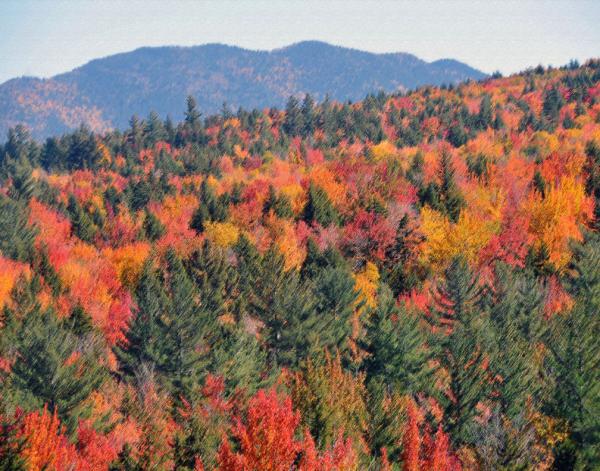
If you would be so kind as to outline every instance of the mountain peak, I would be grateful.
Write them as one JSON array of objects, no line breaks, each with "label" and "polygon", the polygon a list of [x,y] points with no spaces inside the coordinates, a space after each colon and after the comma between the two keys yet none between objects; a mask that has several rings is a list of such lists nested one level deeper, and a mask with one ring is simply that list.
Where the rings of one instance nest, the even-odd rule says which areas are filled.
[{"label": "mountain peak", "polygon": [[143,117],[153,110],[163,116],[170,115],[176,119],[181,118],[186,96],[194,94],[204,115],[219,111],[225,101],[232,107],[259,108],[284,105],[289,96],[310,93],[319,101],[327,95],[338,101],[359,100],[367,94],[381,90],[389,92],[426,85],[436,85],[484,78],[485,74],[457,61],[445,59],[428,63],[408,53],[379,54],[333,45],[319,40],[308,40],[270,51],[255,51],[218,43],[187,47],[172,46],[148,47],[93,60],[71,71],[43,80],[28,77],[11,80],[0,85],[0,135],[5,135],[9,127],[22,123],[28,126],[35,137],[40,138],[70,130],[84,123],[97,131],[125,127],[133,113]]}]

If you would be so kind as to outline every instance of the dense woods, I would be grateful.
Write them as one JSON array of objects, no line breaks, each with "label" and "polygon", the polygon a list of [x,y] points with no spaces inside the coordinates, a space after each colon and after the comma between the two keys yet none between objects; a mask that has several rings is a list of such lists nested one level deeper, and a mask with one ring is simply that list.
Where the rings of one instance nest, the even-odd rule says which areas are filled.
[{"label": "dense woods", "polygon": [[153,112],[147,117],[132,116],[128,129],[98,135],[85,128],[37,143],[21,125],[11,129],[0,151],[0,470],[303,470],[597,470],[600,455],[600,60],[555,69],[539,67],[513,76],[439,87],[423,87],[407,93],[370,95],[358,103],[316,102],[309,96],[290,98],[284,110],[230,110],[206,117],[191,96],[185,104],[185,119],[178,124]]}]

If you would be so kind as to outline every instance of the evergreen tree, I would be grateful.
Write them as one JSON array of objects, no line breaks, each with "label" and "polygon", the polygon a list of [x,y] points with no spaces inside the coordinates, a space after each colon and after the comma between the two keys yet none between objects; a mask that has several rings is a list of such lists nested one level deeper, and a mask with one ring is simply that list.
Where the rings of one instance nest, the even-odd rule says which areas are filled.
[{"label": "evergreen tree", "polygon": [[420,328],[418,318],[396,304],[391,292],[387,286],[383,285],[380,289],[377,306],[368,318],[365,335],[361,345],[367,355],[364,360],[363,367],[367,375],[367,381],[378,383],[384,386],[386,391],[414,395],[418,393],[432,391],[434,369],[430,366],[433,355],[426,343],[427,338],[424,331]]},{"label": "evergreen tree", "polygon": [[152,212],[145,208],[145,213],[143,225],[143,229],[145,237],[149,240],[153,242],[161,238],[164,234],[166,230],[164,226],[156,216]]},{"label": "evergreen tree", "polygon": [[125,443],[116,460],[109,465],[109,471],[143,471],[142,467],[141,467],[133,457],[131,447],[129,443]]},{"label": "evergreen tree", "polygon": [[19,438],[18,433],[20,424],[17,420],[0,417],[0,471],[27,471],[26,461],[21,454],[25,444],[23,439]]},{"label": "evergreen tree", "polygon": [[118,342],[114,349],[119,366],[119,374],[129,380],[133,380],[141,367],[163,373],[166,359],[162,350],[166,328],[164,323],[166,318],[168,301],[165,293],[152,267],[152,262],[148,259],[144,265],[140,279],[135,290],[136,311],[129,322],[124,341]]},{"label": "evergreen tree", "polygon": [[307,319],[308,325],[301,327],[307,330],[299,335],[305,335],[312,349],[318,351],[326,350],[332,352],[337,351],[341,354],[346,354],[349,347],[348,341],[351,337],[352,329],[351,318],[356,309],[361,307],[352,274],[344,267],[330,266],[320,271],[314,279],[313,286],[314,295],[316,302],[316,310],[314,314],[314,319]]},{"label": "evergreen tree", "polygon": [[283,131],[289,136],[298,136],[301,132],[304,126],[302,110],[299,105],[298,99],[293,96],[290,96],[286,104],[284,121],[282,125]]},{"label": "evergreen tree", "polygon": [[68,318],[62,324],[75,335],[79,337],[83,337],[89,334],[93,331],[93,322],[91,318],[80,304],[78,304],[72,309]]},{"label": "evergreen tree", "polygon": [[308,200],[304,209],[304,213],[303,218],[306,223],[317,223],[324,227],[327,227],[333,224],[338,224],[339,220],[339,216],[325,191],[319,187],[311,183],[308,192]]},{"label": "evergreen tree", "polygon": [[476,405],[488,397],[490,386],[490,380],[484,366],[485,353],[482,347],[482,332],[487,314],[480,309],[481,291],[474,276],[463,258],[459,257],[454,259],[445,272],[443,280],[433,293],[436,304],[432,317],[435,332],[432,344],[438,351],[437,358],[441,367],[445,369],[449,379],[448,392],[440,398],[444,409],[445,426],[456,446],[473,441],[472,430],[477,412]]},{"label": "evergreen tree", "polygon": [[227,332],[216,348],[212,359],[211,370],[224,379],[225,385],[225,393],[227,397],[236,396],[250,397],[260,388],[268,386],[269,378],[266,374],[268,370],[267,355],[261,348],[260,344],[255,336],[246,332],[241,327],[237,327]]},{"label": "evergreen tree", "polygon": [[233,267],[229,264],[223,251],[206,240],[201,249],[194,252],[188,261],[190,276],[195,283],[199,294],[200,303],[204,310],[213,313],[217,316],[224,314],[226,309],[230,306],[230,302],[232,298],[232,293],[236,287],[237,281],[237,277]]},{"label": "evergreen tree", "polygon": [[516,420],[525,415],[527,403],[540,404],[542,397],[542,386],[540,364],[536,359],[536,349],[540,342],[545,322],[543,308],[544,292],[535,277],[517,273],[505,264],[497,264],[495,268],[495,280],[490,309],[491,362],[490,367],[501,379],[496,385],[498,393],[496,396],[500,412],[512,420]]},{"label": "evergreen tree", "polygon": [[158,142],[162,140],[166,139],[167,135],[162,122],[159,116],[155,111],[151,111],[146,121],[144,131],[144,138],[146,146],[152,147]]},{"label": "evergreen tree", "polygon": [[454,177],[455,171],[451,159],[451,154],[445,150],[441,152],[440,159],[439,173],[438,174],[440,182],[439,191],[440,204],[444,211],[453,222],[457,222],[461,211],[465,204],[464,200],[459,190],[456,185]]},{"label": "evergreen tree", "polygon": [[96,229],[90,217],[86,211],[84,211],[72,193],[69,197],[67,209],[71,220],[73,234],[83,241],[89,243],[93,243],[96,233]]},{"label": "evergreen tree", "polygon": [[25,262],[30,259],[33,252],[33,244],[37,231],[28,224],[29,211],[26,206],[0,194],[0,252],[6,257]]},{"label": "evergreen tree", "polygon": [[216,329],[216,313],[205,310],[198,302],[196,289],[185,270],[183,264],[171,248],[167,253],[166,258],[168,269],[169,292],[170,296],[169,313],[166,323],[165,337],[163,343],[166,351],[165,360],[165,369],[170,377],[174,391],[186,397],[192,387],[203,374],[207,364],[209,336]]},{"label": "evergreen tree", "polygon": [[575,299],[575,305],[569,313],[553,316],[546,337],[546,344],[551,353],[548,359],[548,369],[554,382],[553,393],[548,405],[548,410],[554,415],[567,421],[570,433],[569,440],[559,448],[557,460],[565,466],[574,466],[574,469],[592,469],[600,460],[600,335],[600,317],[598,313],[600,309],[600,239],[597,235],[587,234],[585,243],[575,246],[575,252],[567,280],[568,289]]},{"label": "evergreen tree", "polygon": [[[32,409],[38,409],[46,405],[52,411],[57,411],[59,416],[71,433],[75,430],[79,417],[87,412],[84,403],[91,393],[101,385],[105,376],[104,368],[99,362],[99,349],[95,341],[87,341],[83,344],[79,343],[77,337],[63,327],[54,314],[48,311],[41,313],[36,309],[27,314],[17,335],[17,355],[8,378],[9,388],[13,390],[19,404]],[[77,357],[73,359],[75,352]]]}]

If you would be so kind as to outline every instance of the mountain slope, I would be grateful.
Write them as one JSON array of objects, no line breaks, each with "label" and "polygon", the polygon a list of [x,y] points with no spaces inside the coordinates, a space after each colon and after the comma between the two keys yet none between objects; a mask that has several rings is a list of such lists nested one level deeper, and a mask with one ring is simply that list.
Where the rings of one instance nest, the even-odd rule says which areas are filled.
[{"label": "mountain slope", "polygon": [[486,74],[454,60],[442,60],[428,63],[412,55],[404,53],[377,54],[334,46],[316,41],[307,41],[271,51],[254,51],[218,44],[189,47],[172,47],[144,48],[92,61],[72,71],[47,79],[26,77],[10,80],[0,86],[0,135],[4,136],[8,128],[19,123],[26,123],[37,138],[63,132],[85,122],[94,130],[125,127],[132,114],[145,116],[152,110],[179,120],[185,97],[190,94],[196,96],[200,107],[206,114],[218,111],[226,101],[232,109],[277,106],[282,106],[290,95],[310,93],[318,100],[328,95],[335,100],[359,100],[368,93],[380,90],[391,91],[428,84],[456,83],[468,79],[481,79]]}]

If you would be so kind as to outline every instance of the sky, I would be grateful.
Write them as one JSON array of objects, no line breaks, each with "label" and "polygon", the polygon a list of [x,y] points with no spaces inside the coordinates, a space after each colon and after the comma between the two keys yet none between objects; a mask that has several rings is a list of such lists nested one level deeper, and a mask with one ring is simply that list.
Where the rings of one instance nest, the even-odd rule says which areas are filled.
[{"label": "sky", "polygon": [[470,0],[362,0],[219,0],[213,1],[191,0],[0,0],[0,82],[23,75],[47,77],[71,70],[93,59],[146,46],[178,45],[187,46],[218,42],[253,49],[274,49],[304,40],[312,39],[374,52],[409,52],[428,61],[444,58],[454,58],[488,73],[498,70],[506,75],[538,64],[560,66],[574,59],[581,61],[600,55],[600,0]]}]

